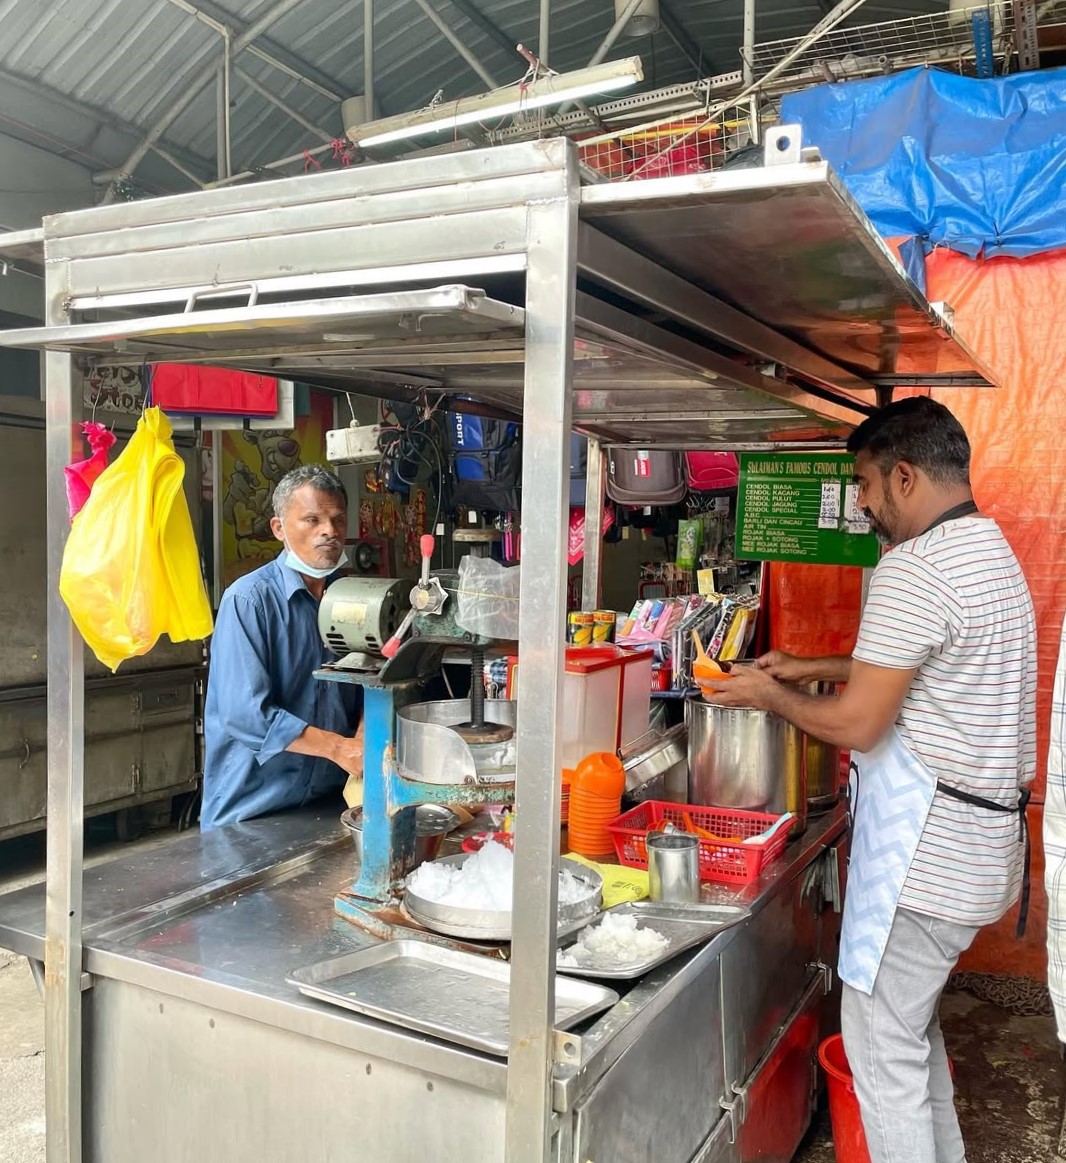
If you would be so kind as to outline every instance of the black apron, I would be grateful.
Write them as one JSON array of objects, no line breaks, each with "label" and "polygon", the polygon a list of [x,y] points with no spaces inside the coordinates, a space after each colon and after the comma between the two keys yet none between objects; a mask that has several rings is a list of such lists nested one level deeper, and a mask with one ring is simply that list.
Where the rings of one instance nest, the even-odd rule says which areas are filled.
[{"label": "black apron", "polygon": [[[1024,844],[1024,861],[1022,887],[1016,936],[1020,938],[1025,934],[1030,894],[1031,842],[1026,811],[1031,795],[1029,787],[1019,788],[1017,805],[1007,806],[956,788],[938,779],[935,788],[950,798],[987,810],[1002,813],[1017,813],[1019,817],[1019,838]],[[977,505],[971,500],[953,507],[942,514],[924,530],[923,535],[949,521],[980,513]]]}]

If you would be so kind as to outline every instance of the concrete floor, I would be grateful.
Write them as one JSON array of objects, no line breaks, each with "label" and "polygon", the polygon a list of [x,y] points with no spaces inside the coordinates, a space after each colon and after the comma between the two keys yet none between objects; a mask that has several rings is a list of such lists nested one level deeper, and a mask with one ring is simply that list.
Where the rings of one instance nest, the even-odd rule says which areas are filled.
[{"label": "concrete floor", "polygon": [[[1066,1068],[1061,1061],[1051,1017],[1020,1017],[961,992],[945,994],[941,1008],[941,1020],[948,1051],[955,1068],[956,1102],[967,1150],[967,1163],[1054,1163],[1066,1089]],[[827,1112],[823,1108],[794,1163],[835,1163]]]},{"label": "concrete floor", "polygon": [[[946,994],[942,1007],[942,1023],[949,1052],[955,1064],[958,1107],[970,1163],[1056,1163],[1055,1154],[1066,1089],[1066,1069],[1060,1060],[1052,1020],[1046,1017],[1019,1017],[963,993]],[[44,1010],[26,962],[0,950],[0,1163],[44,1163]],[[43,838],[31,837],[0,844],[0,892],[36,881],[43,875]],[[105,821],[92,824],[87,835],[87,864],[98,863],[121,851],[158,845],[173,835],[172,831],[155,832],[131,845],[118,844]],[[827,1110],[822,1109],[794,1163],[835,1163]]]}]

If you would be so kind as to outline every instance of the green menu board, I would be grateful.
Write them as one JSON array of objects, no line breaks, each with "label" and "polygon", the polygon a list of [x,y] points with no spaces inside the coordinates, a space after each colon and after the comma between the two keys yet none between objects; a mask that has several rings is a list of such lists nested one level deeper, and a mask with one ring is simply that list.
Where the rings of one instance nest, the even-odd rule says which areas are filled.
[{"label": "green menu board", "polygon": [[880,545],[857,505],[857,488],[852,482],[854,459],[849,454],[820,452],[805,454],[741,454],[736,529],[736,558],[743,560],[769,560],[873,567],[879,559]]}]

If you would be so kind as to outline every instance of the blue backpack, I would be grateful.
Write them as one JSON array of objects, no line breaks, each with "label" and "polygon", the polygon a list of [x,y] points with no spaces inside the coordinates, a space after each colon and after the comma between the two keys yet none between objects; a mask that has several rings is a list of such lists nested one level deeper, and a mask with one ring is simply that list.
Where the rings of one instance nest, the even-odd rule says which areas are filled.
[{"label": "blue backpack", "polygon": [[521,462],[520,429],[518,423],[451,411],[448,415],[448,436],[452,507],[503,512],[511,512],[520,509]]}]

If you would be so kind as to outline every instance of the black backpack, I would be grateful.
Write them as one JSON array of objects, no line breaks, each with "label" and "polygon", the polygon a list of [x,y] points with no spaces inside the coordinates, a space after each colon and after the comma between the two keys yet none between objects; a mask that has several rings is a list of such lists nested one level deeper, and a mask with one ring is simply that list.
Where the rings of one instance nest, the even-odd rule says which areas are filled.
[{"label": "black backpack", "polygon": [[451,411],[448,415],[448,457],[451,481],[451,500],[453,508],[510,512],[520,509],[521,460],[520,429],[518,423]]}]

